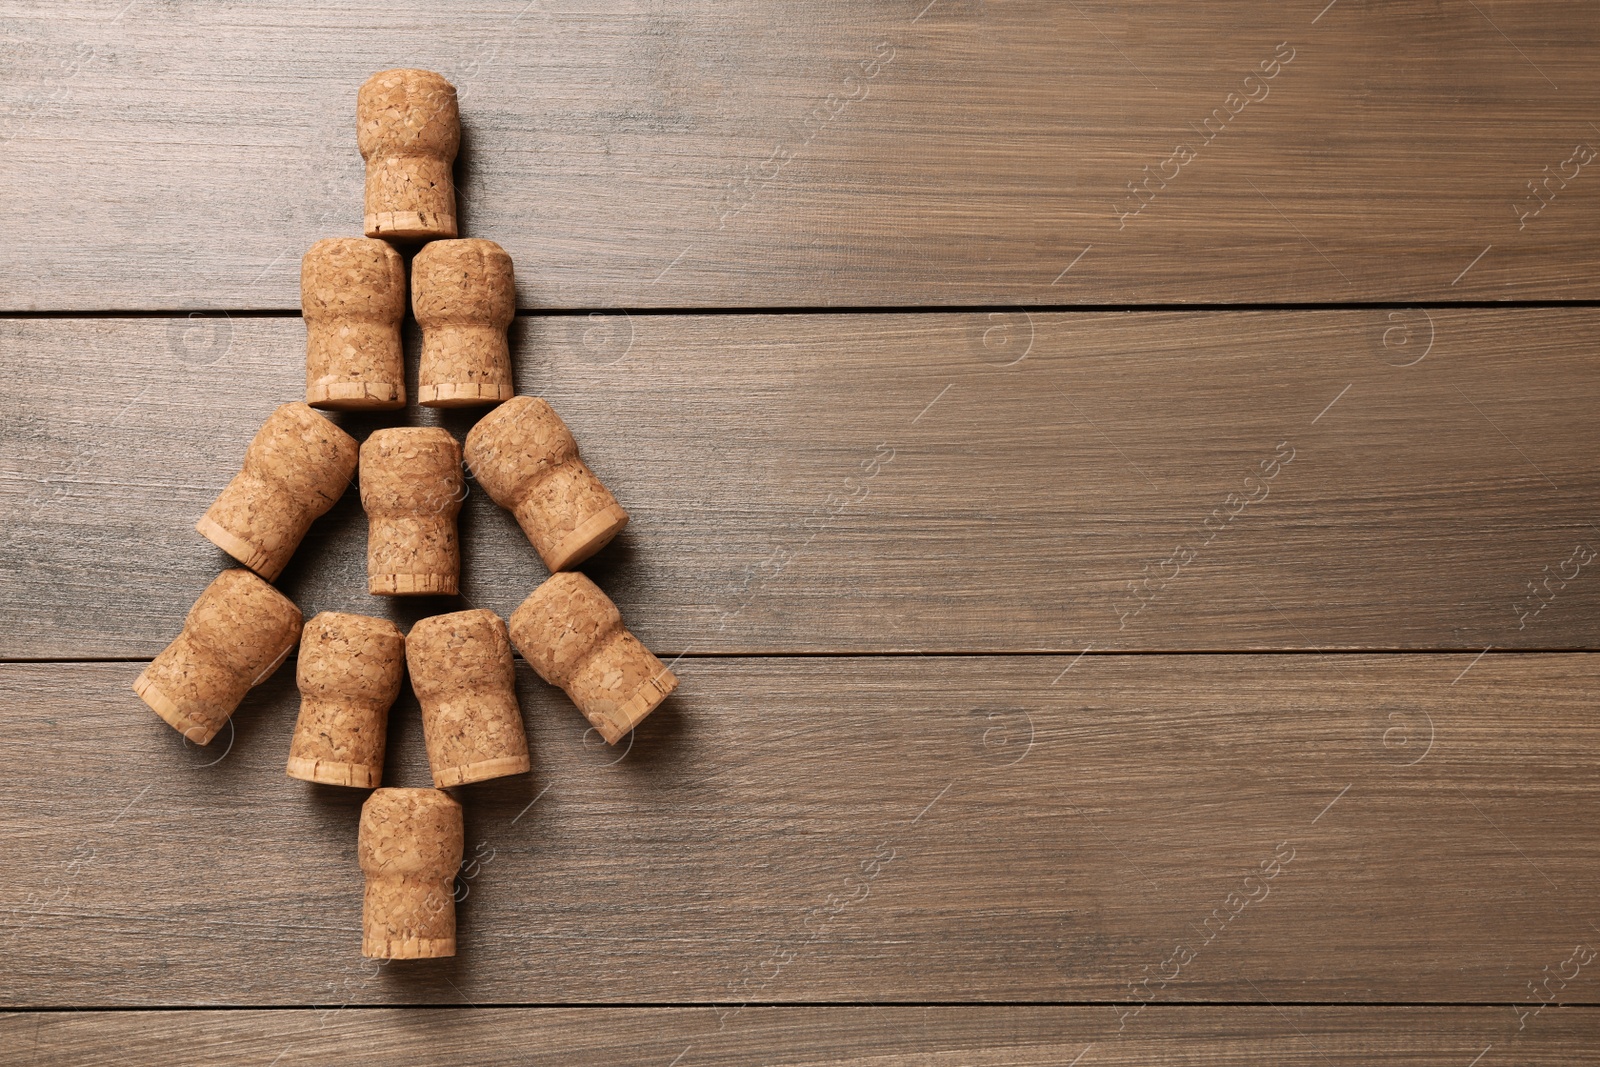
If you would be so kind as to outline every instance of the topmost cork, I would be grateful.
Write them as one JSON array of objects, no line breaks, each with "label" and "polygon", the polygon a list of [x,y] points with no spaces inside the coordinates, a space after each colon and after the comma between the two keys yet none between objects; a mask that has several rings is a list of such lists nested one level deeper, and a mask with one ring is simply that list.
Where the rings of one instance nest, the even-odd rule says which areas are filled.
[{"label": "topmost cork", "polygon": [[458,236],[451,168],[459,146],[460,128],[457,95],[454,86],[436,72],[411,69],[396,69],[376,73],[361,86],[357,99],[358,143],[367,164],[364,229],[367,237],[401,241],[421,241]]}]

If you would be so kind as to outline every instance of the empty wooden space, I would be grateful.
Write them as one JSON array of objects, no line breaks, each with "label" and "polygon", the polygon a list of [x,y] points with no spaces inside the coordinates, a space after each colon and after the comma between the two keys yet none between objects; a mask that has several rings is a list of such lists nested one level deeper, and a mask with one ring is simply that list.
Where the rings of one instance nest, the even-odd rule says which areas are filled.
[{"label": "empty wooden space", "polygon": [[[0,0],[0,600],[0,769],[11,786],[0,812],[0,1062],[165,1063],[958,1064],[1568,1064],[1600,1044],[1599,587],[1600,233],[1600,14],[1580,0],[1074,2],[487,0],[476,5]],[[186,744],[129,687],[228,559],[192,530],[268,412],[304,394],[298,263],[314,240],[359,232],[364,174],[354,132],[355,89],[376,69],[432,67],[459,86],[464,132],[456,173],[464,235],[497,240],[514,257],[520,312],[510,331],[518,392],[547,397],[634,522],[585,567],[683,687],[615,749],[519,660],[533,773],[455,789],[467,812],[457,957],[382,963],[360,957],[359,792],[283,775],[298,702],[292,662],[254,690],[211,747]],[[366,521],[354,487],[313,529],[277,585],[301,607],[418,619],[470,606],[508,614],[547,573],[513,520],[474,485],[462,513],[462,596],[394,602],[366,595]],[[393,711],[384,785],[428,782],[418,706],[408,688]],[[353,434],[426,423],[463,437],[476,415],[412,408],[335,419]]]}]

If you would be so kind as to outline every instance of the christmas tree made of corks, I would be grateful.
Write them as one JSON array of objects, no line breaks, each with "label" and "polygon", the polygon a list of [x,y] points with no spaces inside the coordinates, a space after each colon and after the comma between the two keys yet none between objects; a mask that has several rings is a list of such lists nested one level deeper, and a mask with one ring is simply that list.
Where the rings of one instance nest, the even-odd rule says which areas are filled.
[{"label": "christmas tree made of corks", "polygon": [[[455,954],[454,880],[462,858],[463,810],[445,788],[530,771],[528,744],[514,688],[513,644],[544,680],[561,688],[609,744],[622,739],[678,686],[676,677],[625,627],[614,603],[576,567],[613,539],[629,516],[581,458],[570,430],[543,399],[515,395],[507,335],[516,307],[512,260],[494,241],[458,238],[452,168],[461,137],[456,89],[436,72],[398,68],[373,75],[357,93],[358,143],[366,165],[364,238],[331,238],[314,243],[302,262],[302,303],[307,332],[305,401],[283,404],[266,420],[245,453],[243,466],[195,526],[244,567],[223,571],[195,601],[177,638],[138,676],[133,689],[156,713],[195,744],[209,744],[252,687],[269,677],[299,643],[296,676],[302,701],[286,764],[289,777],[373,791],[362,806],[357,849],[366,878],[362,952],[372,958],[422,958]],[[388,619],[325,611],[309,620],[273,584],[315,519],[329,510],[357,478],[368,521],[368,593],[379,596],[456,595],[461,567],[456,519],[467,489],[463,463],[494,501],[512,512],[551,574],[505,622],[491,610],[475,609],[424,618],[405,635]],[[406,403],[401,326],[407,307],[406,271],[395,244],[420,244],[412,265],[410,305],[423,334],[417,402],[434,408],[491,407],[460,444],[441,427],[405,427],[376,430],[361,445],[317,410],[400,410]],[[419,701],[434,789],[380,788],[388,715],[407,672]]]}]

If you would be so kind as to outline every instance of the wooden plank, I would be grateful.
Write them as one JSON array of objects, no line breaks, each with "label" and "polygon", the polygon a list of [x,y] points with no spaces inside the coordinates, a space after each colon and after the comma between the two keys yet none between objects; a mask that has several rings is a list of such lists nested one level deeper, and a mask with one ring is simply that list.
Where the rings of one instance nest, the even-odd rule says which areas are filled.
[{"label": "wooden plank", "polygon": [[1045,1067],[1167,1064],[1176,1065],[1254,1064],[1311,1067],[1381,1063],[1412,1067],[1462,1067],[1482,1052],[1475,1067],[1497,1067],[1509,1063],[1566,1067],[1591,1053],[1600,1015],[1592,1008],[1568,1008],[1539,1019],[1539,1029],[1507,1036],[1511,1013],[1503,1008],[1164,1007],[1150,1010],[1137,1031],[1107,1036],[1105,1007],[758,1008],[731,1031],[717,1031],[715,1012],[703,1009],[384,1009],[328,1015],[314,1011],[148,1012],[25,1014],[0,1017],[0,1033],[18,1056],[30,1050],[59,1062],[124,1067],[171,1064],[175,1051],[192,1067],[271,1062],[275,1055],[285,1067],[317,1064],[455,1066],[464,1063],[556,1062],[581,1067],[651,1063],[680,1067],[767,1064],[801,1067]]},{"label": "wooden plank", "polygon": [[[5,1007],[408,1004],[718,1004],[734,1025],[739,1004],[834,1001],[1095,1001],[1111,1027],[1141,1025],[1143,1001],[1530,1003],[1529,996],[1593,1004],[1600,872],[1593,811],[1600,800],[1600,656],[1496,653],[1491,655],[890,657],[682,660],[683,687],[620,752],[597,744],[566,700],[522,671],[519,683],[534,753],[534,773],[465,789],[467,852],[456,959],[377,968],[358,957],[361,878],[354,851],[361,791],[309,786],[282,775],[296,704],[287,670],[255,692],[212,749],[190,749],[129,692],[139,663],[8,665],[0,669],[0,770],[13,786],[0,817],[6,961],[0,995]],[[428,781],[414,701],[397,704],[386,784]]]},{"label": "wooden plank", "polygon": [[438,68],[461,86],[467,144],[459,169],[468,232],[500,241],[515,257],[523,307],[678,307],[1600,298],[1600,183],[1591,172],[1600,106],[1600,23],[1585,0],[1512,0],[1442,7],[1428,0],[1389,3],[1115,2],[758,2],[664,10],[651,1],[490,0],[471,6],[312,0],[261,6],[55,1],[8,7],[0,18],[7,54],[0,179],[9,194],[0,251],[0,306],[12,309],[297,308],[298,258],[316,238],[356,232],[364,173],[353,135],[354,92],[372,71],[399,64]]},{"label": "wooden plank", "polygon": [[[1350,312],[528,317],[515,326],[519,390],[547,395],[573,427],[589,460],[635,517],[623,537],[588,566],[648,644],[666,653],[1386,648],[1595,648],[1600,607],[1594,501],[1600,498],[1593,415],[1600,406],[1600,311],[1463,310]],[[14,624],[0,635],[0,656],[15,658],[152,657],[168,642],[194,598],[227,560],[191,527],[235,470],[254,430],[277,403],[301,396],[303,331],[297,319],[137,319],[0,321],[6,388],[0,392],[0,501],[12,534],[0,555],[0,591]],[[440,602],[391,604],[364,594],[366,520],[354,491],[314,528],[282,583],[304,610],[386,611],[405,622],[441,610]],[[509,613],[545,573],[509,515],[475,492],[463,512],[465,602]],[[344,420],[360,435],[401,416]],[[472,416],[452,412],[443,424],[463,434]]]}]

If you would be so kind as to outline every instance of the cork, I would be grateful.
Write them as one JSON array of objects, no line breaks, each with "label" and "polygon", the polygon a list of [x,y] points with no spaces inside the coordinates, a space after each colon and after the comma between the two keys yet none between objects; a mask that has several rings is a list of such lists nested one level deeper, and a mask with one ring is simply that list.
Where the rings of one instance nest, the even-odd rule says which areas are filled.
[{"label": "cork", "polygon": [[297,681],[302,704],[291,743],[286,773],[291,777],[324,784],[370,788],[380,785],[384,760],[388,711],[399,694],[404,666],[404,637],[396,626],[387,620],[353,614],[322,612],[307,622],[302,632],[297,665]]},{"label": "cork", "polygon": [[202,593],[191,608],[179,636],[149,664],[132,686],[137,694],[153,710],[190,741],[207,745],[232,715],[250,688],[269,677],[281,664],[300,636],[302,614],[290,600],[255,574],[242,568],[223,571]]},{"label": "cork", "polygon": [[463,821],[461,805],[442,791],[422,788],[379,788],[363,803],[358,836],[358,859],[365,877],[362,954],[368,958],[405,959],[454,956],[456,950],[454,881],[463,855]]},{"label": "cork", "polygon": [[497,244],[488,240],[464,239],[430,242],[418,252],[412,266],[412,307],[423,334],[417,401],[424,406],[456,407],[489,405],[509,399],[515,394],[506,331],[516,313],[512,258]]},{"label": "cork", "polygon": [[626,735],[678,687],[678,679],[624,625],[617,607],[588,577],[576,571],[553,574],[520,605],[511,617],[510,632],[517,649],[543,679],[562,688],[603,738],[612,745]]},{"label": "cork", "polygon": [[531,763],[520,708],[515,695],[513,658],[505,624],[492,610],[476,609],[426,618],[416,623],[407,639],[406,652],[413,687],[421,706],[426,749],[436,787],[454,786],[528,771]]},{"label": "cork", "polygon": [[346,410],[386,410],[404,407],[405,394],[401,323],[406,308],[405,269],[399,253],[386,242],[361,238],[332,238],[316,242],[303,257],[301,274],[302,308],[307,330],[306,379],[307,403],[316,407]]},{"label": "cork", "polygon": [[196,530],[234,558],[270,581],[279,575],[314,520],[334,506],[355,474],[358,452],[355,440],[302,402],[281,405],[265,422],[246,451],[243,467],[196,524]]},{"label": "cork", "polygon": [[376,595],[455,595],[458,591],[460,556],[456,519],[465,496],[460,446],[448,432],[439,428],[391,428],[373,432],[360,449],[362,503],[369,517],[368,562],[369,593]]},{"label": "cork", "polygon": [[523,396],[509,400],[480,420],[466,437],[465,454],[469,468],[494,501],[512,512],[547,567],[553,572],[574,568],[607,544],[628,523],[628,515],[581,458],[570,430],[543,399]]},{"label": "cork", "polygon": [[404,241],[457,237],[457,225],[454,189],[451,168],[459,147],[460,129],[456,89],[439,74],[426,70],[396,69],[376,73],[361,86],[357,98],[358,144],[366,165],[364,232],[368,237]]}]

